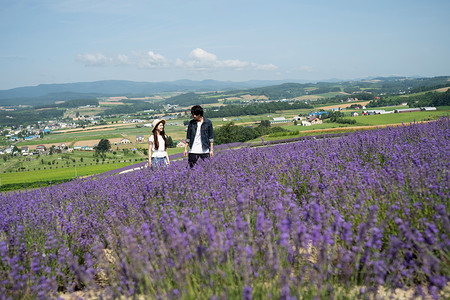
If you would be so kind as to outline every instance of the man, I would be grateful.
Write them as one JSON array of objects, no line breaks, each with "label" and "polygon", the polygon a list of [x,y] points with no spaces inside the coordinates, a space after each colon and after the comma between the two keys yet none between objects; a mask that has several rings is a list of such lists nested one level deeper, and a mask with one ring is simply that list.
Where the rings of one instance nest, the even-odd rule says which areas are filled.
[{"label": "man", "polygon": [[[189,122],[187,130],[186,139],[186,143],[184,152],[184,156],[188,156],[188,161],[191,168],[195,165],[199,158],[203,160],[210,157],[213,157],[213,128],[212,123],[210,120],[203,117],[203,109],[200,105],[196,105],[191,108],[191,114],[193,119]],[[187,149],[189,145],[189,154]]]}]

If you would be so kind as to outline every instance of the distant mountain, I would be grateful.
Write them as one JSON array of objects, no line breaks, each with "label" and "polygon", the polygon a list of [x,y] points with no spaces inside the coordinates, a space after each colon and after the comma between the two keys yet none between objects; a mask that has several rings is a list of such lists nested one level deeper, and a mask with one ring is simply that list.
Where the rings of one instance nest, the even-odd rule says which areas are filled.
[{"label": "distant mountain", "polygon": [[296,80],[260,81],[256,80],[241,82],[224,81],[206,80],[202,81],[180,80],[169,82],[140,82],[117,80],[104,80],[106,81],[87,82],[56,84],[41,84],[37,86],[32,86],[22,87],[6,90],[0,90],[0,104],[5,105],[9,102],[12,104],[16,104],[24,102],[28,104],[37,101],[43,101],[49,103],[60,100],[69,100],[75,97],[82,98],[105,96],[140,95],[149,95],[166,92],[190,92],[213,91],[254,88],[269,85],[280,84],[286,82],[300,82]]},{"label": "distant mountain", "polygon": [[403,93],[417,89],[428,90],[422,87],[436,87],[448,86],[450,82],[450,76],[441,76],[429,78],[418,78],[394,76],[388,77],[377,77],[347,81],[341,81],[337,79],[332,79],[315,82],[300,80],[255,80],[240,82],[208,80],[199,81],[185,80],[180,80],[168,82],[140,82],[117,80],[56,84],[43,84],[36,86],[21,87],[7,90],[0,90],[0,105],[30,105],[34,106],[76,99],[90,99],[105,96],[149,96],[166,92],[180,92],[184,93],[195,92],[220,91],[226,92],[243,91],[253,92],[259,94],[269,94],[273,97],[286,97],[304,89],[301,85],[307,84],[314,88],[315,93],[326,93],[325,89],[335,89],[340,86],[346,93],[353,93],[362,91],[380,93]]}]

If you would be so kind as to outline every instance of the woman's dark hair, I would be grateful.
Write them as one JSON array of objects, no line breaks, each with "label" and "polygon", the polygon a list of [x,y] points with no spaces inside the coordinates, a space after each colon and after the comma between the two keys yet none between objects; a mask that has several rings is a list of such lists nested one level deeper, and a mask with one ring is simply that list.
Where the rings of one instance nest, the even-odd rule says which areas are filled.
[{"label": "woman's dark hair", "polygon": [[[158,136],[156,128],[153,130],[153,134],[155,146],[156,151],[157,150],[159,149],[159,145]],[[165,143],[165,147],[164,151],[166,151],[168,146],[167,140],[166,137],[165,132],[163,129],[160,134],[162,137]]]},{"label": "woman's dark hair", "polygon": [[200,105],[196,105],[191,108],[191,113],[192,115],[196,115],[203,116],[203,109]]}]

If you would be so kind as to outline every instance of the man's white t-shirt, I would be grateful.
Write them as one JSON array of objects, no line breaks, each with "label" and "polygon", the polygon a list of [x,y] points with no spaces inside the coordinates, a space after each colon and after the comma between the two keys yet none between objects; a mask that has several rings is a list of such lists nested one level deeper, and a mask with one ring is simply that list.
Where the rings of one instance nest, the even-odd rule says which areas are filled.
[{"label": "man's white t-shirt", "polygon": [[197,128],[194,140],[192,147],[188,153],[199,154],[209,153],[209,149],[203,150],[202,146],[201,137],[201,127],[203,123],[203,121],[201,122],[197,122]]},{"label": "man's white t-shirt", "polygon": [[156,157],[161,158],[166,156],[165,145],[165,143],[163,137],[160,135],[158,135],[158,141],[159,145],[158,149],[155,149],[156,145],[154,141],[154,135],[151,135],[149,139],[149,142],[152,142],[153,146],[152,147],[152,157]]}]

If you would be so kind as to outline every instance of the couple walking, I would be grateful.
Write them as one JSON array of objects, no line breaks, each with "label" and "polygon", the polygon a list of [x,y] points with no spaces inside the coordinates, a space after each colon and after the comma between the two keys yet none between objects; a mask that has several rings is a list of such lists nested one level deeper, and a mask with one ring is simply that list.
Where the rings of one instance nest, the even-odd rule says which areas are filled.
[{"label": "couple walking", "polygon": [[[212,123],[210,120],[203,117],[203,107],[196,105],[191,108],[191,113],[192,119],[188,125],[186,137],[186,143],[184,151],[184,156],[188,156],[188,163],[191,168],[197,163],[198,159],[204,160],[210,157],[213,157],[213,128]],[[152,168],[171,165],[167,152],[167,137],[165,134],[164,128],[166,121],[163,119],[157,119],[153,121],[152,134],[149,139],[149,162],[151,162]]]}]

